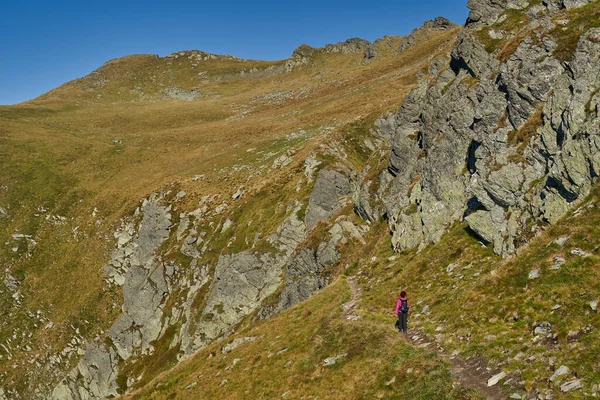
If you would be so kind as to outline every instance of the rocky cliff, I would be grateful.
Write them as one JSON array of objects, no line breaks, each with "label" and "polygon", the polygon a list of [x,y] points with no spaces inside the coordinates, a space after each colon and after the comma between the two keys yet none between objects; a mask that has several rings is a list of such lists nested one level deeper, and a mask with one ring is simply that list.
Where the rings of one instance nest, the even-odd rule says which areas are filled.
[{"label": "rocky cliff", "polygon": [[[598,176],[600,157],[597,138],[600,124],[598,113],[600,74],[597,67],[600,60],[600,31],[584,21],[573,21],[597,12],[598,3],[589,1],[559,1],[545,2],[513,1],[495,2],[470,0],[471,14],[453,49],[449,63],[435,66],[413,91],[396,114],[378,122],[379,129],[393,140],[388,169],[380,176],[381,184],[374,196],[388,217],[395,250],[419,247],[438,241],[447,228],[456,221],[466,220],[471,230],[485,243],[489,243],[497,254],[509,255],[528,242],[529,238],[546,225],[554,223],[590,191]],[[570,30],[580,30],[572,45],[566,42],[562,36],[576,34]]]},{"label": "rocky cliff", "polygon": [[[117,397],[147,383],[155,374],[190,356],[210,343],[230,335],[250,320],[266,319],[306,299],[325,287],[340,270],[347,243],[362,248],[366,237],[379,220],[387,219],[394,250],[422,249],[438,241],[459,220],[467,223],[471,233],[501,256],[511,256],[588,195],[600,172],[600,89],[600,31],[595,20],[585,18],[600,11],[598,0],[509,1],[469,0],[470,16],[448,54],[438,42],[430,55],[394,74],[419,71],[420,79],[397,112],[387,114],[365,129],[346,123],[361,134],[331,138],[329,127],[319,130],[321,136],[300,161],[291,142],[304,134],[291,135],[277,152],[262,151],[270,166],[257,167],[256,176],[245,177],[245,185],[262,173],[263,188],[250,191],[239,185],[224,194],[201,194],[185,205],[189,195],[174,183],[146,197],[131,215],[121,218],[110,258],[103,270],[108,289],[122,294],[117,318],[94,337],[76,336],[65,350],[40,362],[26,393],[42,398],[77,399]],[[419,50],[416,46],[443,31],[459,31],[451,22],[438,17],[402,40],[383,39],[374,43],[353,39],[318,50],[327,56],[358,55],[361,68],[375,62],[384,51],[396,54]],[[293,73],[316,66],[315,50],[303,45],[278,69]],[[163,93],[170,100],[200,101],[199,92],[174,89]],[[269,99],[268,110],[288,100],[279,92],[251,100]],[[285,168],[285,185],[269,187],[273,182],[266,175]],[[259,79],[262,74],[241,72],[234,79]],[[241,109],[229,121],[245,118],[252,108]],[[0,396],[20,397],[19,392],[0,389]],[[6,276],[5,285],[15,291],[18,285]],[[343,80],[326,83],[343,87]],[[286,118],[300,111],[281,114]],[[298,90],[306,97],[309,90]]]}]

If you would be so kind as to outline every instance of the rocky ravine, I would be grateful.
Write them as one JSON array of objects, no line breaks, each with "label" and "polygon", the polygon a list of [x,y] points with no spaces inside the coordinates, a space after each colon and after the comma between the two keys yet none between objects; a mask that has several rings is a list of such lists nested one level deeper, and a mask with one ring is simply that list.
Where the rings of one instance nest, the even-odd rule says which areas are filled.
[{"label": "rocky ravine", "polygon": [[[581,35],[571,61],[561,62],[553,55],[558,45],[551,33],[558,24],[568,24],[568,20],[555,20],[555,10],[583,6],[591,1],[549,1],[531,7],[528,1],[470,1],[469,6],[472,10],[466,27],[455,44],[449,65],[438,64],[407,98],[398,113],[376,122],[382,134],[393,138],[388,170],[380,176],[381,186],[372,188],[367,207],[361,207],[370,219],[386,213],[393,236],[393,245],[396,250],[425,246],[440,239],[448,226],[459,220],[466,220],[472,230],[483,242],[491,244],[497,254],[510,255],[544,224],[557,222],[576,202],[586,196],[597,179],[600,168],[599,130],[600,72],[600,29],[590,29]],[[505,22],[510,10],[518,10],[528,22],[525,37],[494,31],[494,24]],[[480,40],[482,36],[504,35],[518,45],[511,54],[490,54]]]}]

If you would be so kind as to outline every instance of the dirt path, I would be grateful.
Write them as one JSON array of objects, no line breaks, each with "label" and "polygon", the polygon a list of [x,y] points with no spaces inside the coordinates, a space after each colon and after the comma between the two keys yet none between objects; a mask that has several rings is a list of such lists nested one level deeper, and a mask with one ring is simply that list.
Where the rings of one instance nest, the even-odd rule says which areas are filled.
[{"label": "dirt path", "polygon": [[[467,360],[449,354],[437,343],[418,331],[409,329],[407,340],[416,347],[425,348],[435,352],[443,359],[449,361],[450,365],[450,371],[456,382],[460,383],[462,386],[475,389],[489,400],[502,400],[508,397],[503,393],[498,386],[488,386],[487,382],[497,371],[489,371],[484,360],[473,358]],[[360,319],[359,311],[359,304],[362,293],[362,289],[359,284],[357,276],[352,276],[347,278],[347,282],[351,290],[352,295],[351,300],[342,305],[343,311],[342,316],[344,319],[354,321]]]},{"label": "dirt path", "polygon": [[437,343],[418,331],[412,330],[407,339],[415,346],[428,349],[434,351],[442,358],[450,362],[450,371],[455,380],[459,382],[462,386],[476,389],[489,400],[502,400],[508,397],[503,393],[498,386],[488,386],[487,381],[499,371],[488,371],[486,364],[484,360],[474,358],[466,359],[450,355]]},{"label": "dirt path", "polygon": [[358,283],[358,276],[347,277],[347,282],[351,290],[352,296],[350,301],[342,305],[343,311],[342,315],[344,319],[354,321],[360,319],[360,315],[358,313],[358,304],[361,298],[362,293],[362,289]]}]

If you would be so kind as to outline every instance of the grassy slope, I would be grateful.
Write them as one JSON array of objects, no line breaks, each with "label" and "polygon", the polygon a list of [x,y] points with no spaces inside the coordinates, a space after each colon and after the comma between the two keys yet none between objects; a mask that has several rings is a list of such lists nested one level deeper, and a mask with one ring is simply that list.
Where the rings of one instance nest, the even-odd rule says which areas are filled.
[{"label": "grassy slope", "polygon": [[[531,244],[512,260],[501,260],[472,237],[463,225],[457,225],[442,241],[418,254],[412,253],[400,254],[393,263],[386,260],[391,253],[384,249],[378,261],[362,271],[365,288],[365,307],[371,311],[374,320],[386,320],[389,311],[384,305],[390,304],[399,288],[407,288],[418,313],[428,304],[432,314],[413,316],[412,323],[433,337],[439,335],[439,339],[450,352],[457,350],[467,356],[483,356],[493,364],[514,375],[514,381],[523,385],[526,390],[546,387],[548,378],[553,374],[552,359],[556,368],[564,364],[578,376],[583,378],[588,390],[600,381],[600,316],[591,309],[589,302],[600,298],[600,275],[598,250],[600,246],[600,210],[597,204],[600,193],[597,189],[583,204],[579,215],[566,218],[533,240]],[[535,338],[534,329],[539,323],[550,322],[555,339]],[[556,256],[565,257],[566,263],[558,270],[550,270]],[[589,257],[581,257],[571,254],[571,249],[579,248],[589,253]],[[563,248],[553,240],[557,237],[570,236]],[[539,269],[539,279],[529,279],[528,275],[533,269]],[[457,264],[451,273],[447,271],[450,264]],[[572,395],[573,399],[581,397],[580,392]],[[553,310],[557,303],[561,308]]]},{"label": "grassy slope", "polygon": [[[523,394],[538,389],[552,392],[560,398],[583,398],[583,391],[561,394],[558,385],[548,385],[548,379],[559,366],[567,365],[572,373],[558,380],[563,383],[576,377],[582,378],[587,392],[600,381],[600,316],[591,310],[589,302],[600,297],[600,273],[598,269],[600,241],[599,188],[581,206],[579,210],[539,236],[514,259],[503,260],[481,245],[462,224],[458,224],[438,243],[420,252],[393,253],[383,225],[373,224],[367,245],[346,250],[339,266],[348,275],[358,274],[364,292],[361,307],[362,321],[345,321],[340,318],[340,306],[349,295],[342,278],[315,297],[268,321],[252,322],[234,336],[204,349],[183,364],[162,375],[131,396],[131,398],[275,398],[287,392],[289,397],[369,398],[461,398],[476,394],[450,391],[449,378],[443,363],[435,354],[408,346],[392,329],[393,319],[391,313],[398,290],[406,289],[414,307],[408,326],[435,338],[447,351],[465,358],[475,357],[487,360],[492,368],[507,371],[515,392]],[[233,337],[258,336],[262,338],[225,355],[218,350]],[[535,338],[534,329],[540,322],[550,322],[555,338]],[[322,367],[322,359],[344,353],[353,355],[336,367]],[[549,270],[555,256],[562,256],[567,260],[558,271]],[[575,247],[591,254],[584,258],[570,254]],[[540,278],[528,279],[529,271],[540,268]],[[568,235],[569,239],[563,247],[553,240]],[[430,313],[421,314],[424,305],[429,305]],[[447,267],[452,264],[456,265],[450,274]],[[414,374],[406,374],[407,368],[413,368]],[[242,360],[232,368],[235,358]],[[283,354],[276,353],[285,348],[289,349]],[[561,308],[552,310],[557,303]]]},{"label": "grassy slope", "polygon": [[[103,280],[103,268],[115,243],[112,234],[122,216],[131,214],[141,198],[162,187],[173,190],[185,189],[188,193],[177,210],[195,209],[201,196],[214,193],[226,199],[243,183],[247,193],[233,211],[240,221],[260,220],[237,238],[253,238],[256,229],[274,227],[284,215],[279,206],[295,196],[307,196],[306,187],[297,195],[288,173],[302,176],[301,160],[326,139],[320,127],[326,125],[339,128],[358,116],[367,117],[396,108],[415,82],[417,73],[427,67],[421,55],[448,51],[457,30],[433,34],[414,49],[399,55],[384,51],[381,58],[364,65],[361,54],[318,54],[314,64],[285,74],[239,75],[240,70],[269,67],[271,63],[215,59],[198,63],[207,74],[200,78],[188,60],[138,56],[112,61],[91,75],[63,86],[31,102],[0,108],[0,206],[8,211],[8,217],[0,216],[0,261],[19,282],[20,306],[13,301],[10,291],[0,288],[0,343],[10,344],[11,358],[0,350],[0,384],[7,388],[36,383],[28,379],[32,368],[22,360],[40,359],[62,349],[75,335],[85,340],[105,331],[120,312],[120,289],[108,289]],[[190,102],[164,100],[161,92],[171,84],[213,95]],[[294,145],[298,150],[294,163],[283,170],[269,171],[274,158]],[[11,238],[15,232],[32,235],[37,244]],[[285,139],[285,135],[305,128],[307,135],[299,139]],[[43,322],[30,318],[26,313],[42,311]],[[251,215],[267,204],[264,216]],[[239,240],[230,250],[240,249],[245,244]],[[192,181],[195,174],[205,174],[203,179]],[[218,238],[214,245],[227,242],[227,238]],[[104,79],[109,82],[98,85],[89,84]],[[257,193],[260,200],[248,200]],[[210,254],[218,255],[220,248]]]},{"label": "grassy slope", "polygon": [[[591,393],[591,387],[600,383],[600,316],[590,308],[590,302],[600,299],[600,255],[599,206],[600,190],[596,190],[574,213],[532,240],[531,244],[513,259],[503,260],[481,245],[463,224],[458,224],[438,243],[420,252],[393,253],[385,236],[372,236],[367,246],[347,250],[337,268],[349,267],[347,274],[359,273],[364,291],[363,322],[343,322],[335,318],[326,331],[339,339],[327,342],[329,352],[313,356],[320,349],[314,343],[317,330],[305,330],[306,336],[299,341],[296,335],[305,325],[311,329],[314,322],[310,317],[299,318],[306,310],[338,314],[341,301],[333,301],[333,293],[341,282],[269,323],[252,325],[238,335],[269,335],[229,356],[220,355],[216,344],[153,382],[133,397],[138,398],[250,397],[275,397],[287,392],[290,398],[305,396],[352,398],[437,398],[426,385],[402,397],[406,377],[398,367],[396,356],[404,363],[420,363],[424,354],[407,354],[403,343],[389,347],[395,337],[389,328],[391,324],[390,309],[399,290],[408,289],[414,308],[410,324],[437,340],[450,352],[465,357],[485,358],[494,369],[498,368],[508,373],[511,384],[521,394],[539,390],[560,398],[583,398]],[[581,33],[597,24],[599,1],[582,8],[561,12],[555,19],[568,18],[567,27],[558,26],[552,34],[558,42],[556,57],[568,60]],[[294,366],[309,358],[316,367],[320,359],[363,345],[365,349],[360,368],[352,371],[344,362],[339,371],[318,367],[306,370]],[[533,33],[523,29],[507,39],[490,40],[485,29],[480,36],[502,61],[510,56],[524,37]],[[514,31],[516,26],[525,26],[525,11],[511,11],[508,20],[493,28]],[[560,384],[578,377],[583,380],[584,390],[566,394],[560,392]],[[550,384],[547,380],[560,365],[567,365],[572,372]],[[290,350],[265,363],[260,361],[283,347],[282,343],[290,343]],[[548,322],[552,327],[549,336],[534,334],[534,328]],[[564,257],[566,262],[557,270],[551,270],[555,257]],[[352,325],[352,334],[341,334],[338,325]],[[575,248],[590,253],[585,258],[571,253]],[[564,246],[553,241],[557,238],[569,236]],[[539,278],[529,279],[529,273],[539,269]],[[397,378],[392,390],[385,386],[393,377]],[[317,301],[326,295],[332,300],[325,304]],[[240,363],[230,369],[234,358],[243,358]],[[324,370],[329,384],[320,382]],[[423,314],[423,306],[429,306],[430,312]],[[206,361],[211,351],[217,356]],[[421,385],[418,379],[408,385]],[[373,387],[373,376],[380,382]],[[324,340],[317,334],[317,344]],[[194,381],[197,385],[185,390]],[[375,336],[383,330],[383,337]],[[283,367],[290,360],[290,368]]]},{"label": "grassy slope", "polygon": [[[349,291],[344,279],[339,280],[314,297],[270,320],[254,324],[234,337],[259,337],[255,341],[241,345],[225,355],[219,350],[233,338],[224,339],[205,348],[167,374],[152,382],[145,388],[127,397],[134,399],[172,399],[222,398],[233,399],[258,398],[301,398],[360,399],[383,398],[440,399],[469,398],[466,392],[453,390],[451,377],[445,364],[430,351],[413,347],[394,332],[392,326],[378,324],[370,321],[346,321],[341,318],[341,304],[349,299]],[[324,359],[341,354],[348,354],[333,366],[323,366]]]}]

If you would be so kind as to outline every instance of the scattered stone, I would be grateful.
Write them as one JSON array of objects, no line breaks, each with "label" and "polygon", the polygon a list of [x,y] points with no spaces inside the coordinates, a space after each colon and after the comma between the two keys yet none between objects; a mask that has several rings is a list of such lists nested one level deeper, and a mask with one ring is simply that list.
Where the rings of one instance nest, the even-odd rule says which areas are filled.
[{"label": "scattered stone", "polygon": [[566,262],[565,258],[564,258],[560,256],[555,256],[553,259],[553,264],[550,268],[550,270],[557,270]]},{"label": "scattered stone", "polygon": [[387,386],[389,386],[393,384],[394,382],[395,384],[396,378],[394,377],[392,377],[389,381],[384,384]]},{"label": "scattered stone", "polygon": [[570,371],[571,370],[567,367],[563,365],[560,367],[559,367],[549,379],[550,382],[553,382],[558,378],[562,376],[567,375]]},{"label": "scattered stone", "polygon": [[570,253],[571,254],[575,256],[584,257],[588,257],[589,255],[588,253],[579,248],[575,248],[571,250]]},{"label": "scattered stone", "polygon": [[505,31],[499,30],[501,31],[497,31],[493,29],[490,29],[488,33],[491,39],[501,39],[504,37],[505,33]]},{"label": "scattered stone", "polygon": [[183,389],[188,390],[196,386],[197,386],[198,383],[195,381],[185,387],[185,388]]},{"label": "scattered stone", "polygon": [[226,354],[230,352],[242,344],[255,341],[259,337],[244,337],[240,338],[236,338],[230,343],[221,348],[221,353]]},{"label": "scattered stone", "polygon": [[232,195],[232,199],[235,200],[241,198],[244,193],[244,191],[243,187],[241,187]]},{"label": "scattered stone", "polygon": [[176,195],[176,199],[178,200],[181,199],[187,195],[188,194],[184,191],[183,190],[179,191]]},{"label": "scattered stone", "polygon": [[313,152],[309,154],[309,155],[305,160],[304,162],[305,168],[304,174],[310,183],[311,182],[313,181],[313,176],[316,169],[321,163],[316,158],[316,153]]},{"label": "scattered stone", "polygon": [[510,397],[510,399],[521,400],[522,398],[522,396],[517,393],[512,393]]},{"label": "scattered stone", "polygon": [[500,372],[492,377],[488,380],[487,385],[489,387],[496,385],[498,382],[506,377],[506,373],[502,372]]},{"label": "scattered stone", "polygon": [[430,309],[429,305],[425,305],[422,309],[421,313],[424,314],[428,314],[430,313]]},{"label": "scattered stone", "polygon": [[169,86],[163,93],[165,97],[175,100],[186,101],[193,101],[200,96],[200,92],[196,89],[188,90],[174,86]]},{"label": "scattered stone", "polygon": [[222,227],[221,232],[222,233],[223,233],[230,229],[234,224],[234,222],[228,218],[227,218]]},{"label": "scattered stone", "polygon": [[535,327],[534,332],[535,335],[545,335],[551,332],[552,330],[552,325],[548,322],[543,322],[541,323]]},{"label": "scattered stone", "polygon": [[583,388],[583,385],[580,379],[578,379],[571,381],[567,382],[560,386],[560,390],[565,393],[570,391],[579,390]]},{"label": "scattered stone", "polygon": [[336,363],[338,360],[343,358],[346,357],[346,354],[343,354],[332,357],[329,357],[324,360],[323,362],[324,366],[330,366],[336,364]]},{"label": "scattered stone", "polygon": [[553,242],[555,243],[562,247],[564,246],[566,242],[570,239],[570,236],[563,236],[558,238]]},{"label": "scattered stone", "polygon": [[276,353],[276,355],[280,355],[288,351],[288,348],[285,348],[281,350]]},{"label": "scattered stone", "polygon": [[453,264],[448,265],[446,269],[446,272],[450,274],[452,273],[454,269],[459,265],[455,263],[451,263]]},{"label": "scattered stone", "polygon": [[274,169],[280,168],[284,167],[288,165],[292,162],[292,158],[287,155],[288,154],[283,154],[283,155],[274,160],[274,161],[271,168]]},{"label": "scattered stone", "polygon": [[597,312],[598,310],[598,300],[593,300],[595,301],[590,301],[589,305],[592,310],[592,311]]},{"label": "scattered stone", "polygon": [[553,306],[552,309],[553,311],[556,310],[560,309],[562,306],[559,304],[557,304]]},{"label": "scattered stone", "polygon": [[579,330],[575,331],[569,331],[567,335],[567,339],[569,342],[573,342],[577,340],[581,335],[581,331]]},{"label": "scattered stone", "polygon": [[539,269],[535,269],[531,271],[530,271],[528,275],[528,279],[537,279],[539,276]]}]

